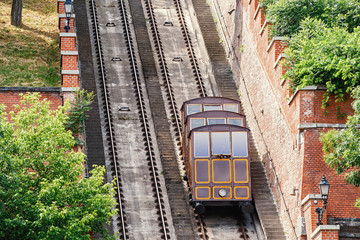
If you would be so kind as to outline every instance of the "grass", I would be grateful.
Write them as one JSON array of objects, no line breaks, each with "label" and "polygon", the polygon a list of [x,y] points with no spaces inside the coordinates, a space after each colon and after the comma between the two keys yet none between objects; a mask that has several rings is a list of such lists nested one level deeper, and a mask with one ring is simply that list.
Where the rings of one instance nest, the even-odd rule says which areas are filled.
[{"label": "grass", "polygon": [[0,26],[0,87],[8,86],[51,87],[60,86],[61,82],[60,73],[59,33],[58,24],[57,1],[51,0],[23,0],[22,26],[18,27],[10,25],[11,0],[0,0]]}]

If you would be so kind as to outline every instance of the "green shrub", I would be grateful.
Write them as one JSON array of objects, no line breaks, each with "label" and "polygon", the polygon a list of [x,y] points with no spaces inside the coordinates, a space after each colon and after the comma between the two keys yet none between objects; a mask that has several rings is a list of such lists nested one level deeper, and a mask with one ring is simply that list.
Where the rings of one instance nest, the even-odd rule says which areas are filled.
[{"label": "green shrub", "polygon": [[266,18],[274,24],[272,31],[272,36],[291,36],[300,30],[300,22],[309,17],[322,20],[329,26],[338,26],[345,27],[349,32],[353,31],[355,27],[360,26],[360,4],[358,0],[264,0],[260,3],[266,8]]},{"label": "green shrub", "polygon": [[354,29],[353,33],[349,33],[346,29],[338,27],[327,27],[323,21],[307,18],[300,24],[301,30],[289,40],[289,46],[285,51],[289,57],[286,61],[286,65],[289,67],[284,77],[288,79],[291,89],[300,88],[311,85],[326,85],[328,93],[333,93],[338,100],[342,100],[346,93],[350,93],[354,87],[360,83],[360,27]]}]

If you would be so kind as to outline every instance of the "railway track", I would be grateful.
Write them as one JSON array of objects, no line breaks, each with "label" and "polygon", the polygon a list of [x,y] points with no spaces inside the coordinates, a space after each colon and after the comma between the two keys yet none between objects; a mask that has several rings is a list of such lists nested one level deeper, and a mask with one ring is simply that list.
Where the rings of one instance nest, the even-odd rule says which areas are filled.
[{"label": "railway track", "polygon": [[[119,215],[115,220],[121,239],[131,239],[135,227],[131,221],[132,210],[129,202],[135,199],[126,199],[126,184],[128,176],[132,175],[121,169],[126,168],[119,155],[119,149],[123,149],[119,143],[117,126],[125,120],[136,120],[139,124],[130,126],[141,126],[141,137],[144,142],[146,159],[150,169],[153,193],[156,202],[157,216],[161,239],[197,239],[197,231],[202,239],[217,239],[208,236],[206,221],[207,217],[197,216],[197,222],[194,221],[194,214],[189,208],[188,201],[179,172],[179,168],[176,160],[180,157],[174,153],[179,152],[181,140],[181,128],[178,108],[176,103],[185,100],[174,94],[178,92],[177,86],[173,86],[171,78],[174,74],[170,71],[172,67],[168,60],[156,19],[152,1],[144,0],[145,11],[149,15],[145,18],[141,0],[134,0],[127,2],[120,0],[114,4],[115,1],[109,0],[101,2],[108,8],[118,7],[120,19],[114,15],[113,19],[108,19],[106,24],[102,21],[100,28],[96,13],[96,1],[90,0],[90,11],[94,16],[92,20],[99,72],[100,86],[102,93],[104,124],[108,146],[108,156],[111,161],[111,169],[116,179]],[[110,56],[103,54],[100,29],[105,33],[104,29],[121,26],[122,30],[122,37],[127,51],[125,60],[124,55],[112,57],[112,60],[126,62],[130,70],[126,76],[131,76],[136,102],[131,108],[124,106],[116,109],[119,105],[113,106],[115,90],[108,86],[114,84],[115,79],[108,79],[109,71],[105,69],[105,63]],[[191,38],[180,1],[174,0],[173,7],[176,11],[184,41],[180,43],[186,48],[188,60],[179,59],[188,63],[186,69],[192,69],[192,76],[184,85],[193,84],[198,92],[186,89],[188,98],[207,96],[207,89],[210,89],[209,84],[204,80],[200,72],[201,64],[197,59]],[[242,239],[247,239],[246,228],[239,222],[237,231],[241,232]],[[127,111],[136,107],[137,118],[134,114],[121,113],[119,116],[115,111]],[[167,193],[171,207],[167,210],[163,192]],[[151,30],[152,42],[150,41],[147,29],[148,25]],[[130,21],[133,26],[136,35],[132,35]],[[156,135],[157,143],[153,142],[152,135]],[[157,157],[161,159],[160,168],[156,159]],[[160,175],[164,176],[165,182],[161,182]],[[151,52],[152,47],[157,50],[155,54]],[[159,150],[158,157],[155,149],[157,145]],[[166,190],[161,189],[162,184],[166,186]],[[139,49],[139,53],[135,53],[135,49]],[[153,59],[157,55],[157,62]],[[165,104],[163,98],[168,99]],[[154,124],[153,131],[150,127]],[[146,86],[147,91],[142,90]],[[166,215],[166,211],[172,212]],[[132,22],[128,19],[132,17]]]},{"label": "railway track", "polygon": [[112,161],[112,171],[114,172],[116,191],[116,196],[118,212],[118,219],[122,239],[128,239],[125,216],[122,192],[121,184],[121,180],[117,163],[116,145],[114,137],[112,119],[111,114],[109,97],[107,87],[105,69],[100,37],[98,23],[96,6],[94,0],[90,0],[90,11],[92,14],[93,29],[95,38],[95,42],[96,50],[98,65],[98,69],[101,81],[102,98],[102,102],[104,110],[104,122],[107,133],[106,132],[107,137],[106,139],[108,142],[109,157]]},{"label": "railway track", "polygon": [[[130,202],[135,200],[127,197],[124,188],[134,188],[134,186],[125,185],[123,182],[127,182],[129,178],[133,177],[137,174],[131,171],[120,170],[119,165],[125,166],[120,160],[122,160],[116,144],[119,130],[114,130],[117,126],[116,116],[114,113],[114,107],[111,106],[111,93],[114,90],[109,89],[109,80],[105,68],[105,63],[100,34],[96,5],[94,0],[91,0],[90,4],[91,8],[93,28],[93,33],[96,50],[102,93],[103,107],[104,127],[106,130],[109,157],[111,160],[111,170],[116,180],[118,217],[115,221],[117,224],[120,239],[134,239],[143,233],[136,234],[129,231],[128,223],[126,215],[132,215],[134,210],[129,210],[127,214],[125,212],[125,206],[127,203],[129,209],[131,209]],[[150,172],[151,185],[154,193],[156,213],[159,217],[150,216],[158,222],[160,235],[159,238],[164,239],[170,239],[170,231],[168,228],[167,220],[159,175],[150,130],[143,91],[140,80],[140,75],[138,71],[138,67],[128,20],[128,15],[124,1],[119,0],[117,4],[120,12],[123,37],[125,41],[127,51],[129,67],[131,71],[133,87],[135,91],[138,117],[135,122],[140,121],[141,130],[145,147],[145,153]],[[101,4],[109,4],[104,7],[115,7],[114,1],[109,1],[106,3],[101,1]],[[115,27],[117,23],[110,21],[106,23],[105,27]],[[130,109],[126,107],[121,107],[119,111],[129,111]],[[117,61],[122,60],[118,57],[113,57],[112,60]],[[153,228],[148,228],[149,231],[153,232]],[[157,238],[156,232],[152,235]],[[145,201],[145,197],[139,201]],[[124,178],[120,173],[124,173]]]},{"label": "railway track", "polygon": [[[149,22],[150,22],[151,32],[153,37],[154,47],[157,51],[158,60],[163,79],[166,86],[164,88],[168,102],[168,105],[171,109],[170,113],[172,113],[171,117],[174,129],[173,131],[175,136],[177,146],[180,146],[181,142],[181,126],[179,117],[177,116],[178,110],[176,107],[174,92],[170,78],[168,69],[168,65],[165,60],[166,59],[159,31],[157,22],[155,18],[154,9],[150,0],[146,0],[146,4]],[[182,30],[183,37],[193,72],[193,78],[197,83],[197,88],[199,91],[199,95],[194,97],[203,97],[208,96],[203,82],[193,46],[192,45],[191,38],[184,17],[181,4],[179,0],[174,0],[174,5],[175,5],[180,26]],[[208,235],[207,233],[206,224],[203,216],[197,215],[198,230],[202,239],[210,239]],[[240,231],[242,233],[238,236],[242,239],[248,239],[249,234],[245,234],[246,230],[241,221],[237,221],[238,230],[234,232]],[[255,235],[252,234],[253,240]],[[236,90],[233,90],[236,95]],[[231,238],[234,236],[227,236]],[[211,239],[218,239],[216,237]]]},{"label": "railway track", "polygon": [[[180,146],[182,141],[181,137],[181,123],[179,115],[179,110],[176,105],[174,93],[173,88],[171,83],[170,74],[167,67],[166,59],[164,51],[161,40],[157,22],[155,18],[154,9],[152,5],[152,1],[146,0],[145,2],[147,15],[149,20],[153,39],[154,46],[157,51],[158,60],[163,82],[165,83],[165,87],[166,95],[171,112],[172,124],[175,132],[176,140],[176,145]],[[185,21],[184,20],[182,9],[179,1],[175,0],[174,3],[177,8],[177,12],[180,22],[183,34],[189,57],[197,84],[197,87],[199,90],[200,97],[204,97],[207,96],[195,55],[194,51]],[[196,214],[197,222],[201,238],[206,240],[207,238],[205,226],[200,216]]]}]

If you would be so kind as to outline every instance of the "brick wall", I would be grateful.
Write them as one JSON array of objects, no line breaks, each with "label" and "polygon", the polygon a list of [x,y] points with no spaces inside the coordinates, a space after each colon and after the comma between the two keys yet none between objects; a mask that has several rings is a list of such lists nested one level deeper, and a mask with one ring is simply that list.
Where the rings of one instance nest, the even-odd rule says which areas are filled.
[{"label": "brick wall", "polygon": [[308,193],[319,193],[319,187],[318,185],[321,179],[322,174],[325,174],[326,178],[330,184],[330,190],[327,209],[327,214],[332,217],[343,218],[360,218],[360,210],[354,206],[356,199],[360,197],[360,189],[348,184],[343,181],[343,176],[339,176],[332,170],[328,167],[322,159],[323,154],[322,151],[322,145],[319,139],[321,133],[329,129],[316,128],[314,129],[308,129],[304,130],[304,148],[306,149],[303,161],[304,161],[301,196],[305,197]]},{"label": "brick wall", "polygon": [[70,28],[67,33],[64,28],[67,24],[67,19],[65,14],[64,5],[65,0],[58,0],[59,25],[60,35],[61,66],[62,82],[63,87],[79,87],[80,85],[78,66],[78,55],[76,41],[75,16],[75,14],[71,14],[71,17],[68,25]]},{"label": "brick wall", "polygon": [[335,240],[339,239],[339,226],[330,225],[332,226],[327,225],[329,226],[321,226],[316,229],[309,239],[314,240]]},{"label": "brick wall", "polygon": [[70,36],[65,35],[62,37],[60,37],[60,49],[64,51],[76,51],[76,35]]},{"label": "brick wall", "polygon": [[[65,32],[67,31],[63,28],[66,26],[67,21],[65,17],[65,14],[61,15],[60,14],[59,22],[59,26],[60,32]],[[69,25],[70,27],[69,32],[72,33],[74,32],[74,26],[75,26],[74,22],[75,20],[73,16],[70,20]]]},{"label": "brick wall", "polygon": [[6,107],[6,112],[14,111],[13,105],[18,104],[20,104],[19,103],[21,99],[20,93],[24,94],[28,92],[40,92],[41,96],[40,100],[46,99],[51,102],[50,107],[51,110],[56,110],[57,108],[63,104],[63,99],[61,93],[60,88],[27,88],[23,87],[19,88],[11,87],[1,87],[0,90],[0,104],[4,104]]},{"label": "brick wall", "polygon": [[[344,182],[341,176],[337,176],[334,171],[329,169],[322,159],[322,146],[319,140],[320,133],[327,130],[331,127],[341,127],[346,122],[346,118],[338,119],[339,113],[353,114],[349,100],[345,103],[336,103],[332,96],[326,116],[321,106],[325,90],[320,87],[308,87],[292,94],[288,89],[286,80],[281,78],[285,70],[278,62],[285,56],[283,52],[287,45],[283,37],[276,37],[270,40],[268,29],[272,25],[265,20],[263,12],[259,7],[259,0],[247,0],[241,1],[231,0],[227,1],[213,0],[210,5],[218,3],[220,10],[220,21],[226,29],[227,41],[231,46],[232,50],[229,59],[233,69],[234,76],[238,84],[244,109],[247,116],[248,123],[253,134],[260,154],[265,164],[266,172],[274,193],[275,198],[288,239],[295,239],[291,228],[296,225],[298,217],[302,215],[300,203],[308,194],[319,194],[319,183],[324,173],[331,185],[327,213],[329,217],[360,218],[360,210],[354,207],[356,196],[360,197],[360,190]],[[275,179],[266,148],[268,149],[280,184],[280,188],[285,198],[286,206],[282,202],[280,192],[275,183]],[[291,221],[286,215],[289,210]]]},{"label": "brick wall", "polygon": [[[345,102],[336,102],[334,96],[330,96],[330,105],[324,109],[322,106],[323,95],[324,95],[326,91],[322,89],[317,88],[312,91],[300,91],[300,95],[299,98],[301,99],[300,110],[300,124],[307,123],[325,123],[344,124],[346,121],[348,115],[353,115],[354,112],[350,104],[352,100],[347,96],[348,100],[344,103]],[[339,114],[345,114],[345,117],[339,119]],[[324,112],[327,111],[327,114]]]},{"label": "brick wall", "polygon": [[324,231],[317,235],[315,239],[314,237],[314,240],[330,240],[339,239],[339,235],[338,231],[330,230],[326,230],[328,231]]}]

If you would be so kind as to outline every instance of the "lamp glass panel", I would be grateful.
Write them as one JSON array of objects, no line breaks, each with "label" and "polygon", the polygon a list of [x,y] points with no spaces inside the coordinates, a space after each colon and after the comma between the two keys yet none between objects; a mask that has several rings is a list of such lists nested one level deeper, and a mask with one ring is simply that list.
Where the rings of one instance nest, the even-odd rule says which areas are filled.
[{"label": "lamp glass panel", "polygon": [[329,192],[329,188],[331,186],[328,184],[320,184],[320,192],[322,196],[328,196]]},{"label": "lamp glass panel", "polygon": [[71,14],[72,9],[72,5],[71,0],[69,4],[69,2],[65,2],[64,7],[65,5],[65,13],[67,14]]}]

